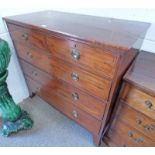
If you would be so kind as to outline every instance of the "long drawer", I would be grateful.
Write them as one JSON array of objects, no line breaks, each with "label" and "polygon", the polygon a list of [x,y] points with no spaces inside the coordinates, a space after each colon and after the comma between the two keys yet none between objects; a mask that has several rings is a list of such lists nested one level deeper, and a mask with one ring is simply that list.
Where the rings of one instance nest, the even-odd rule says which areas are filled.
[{"label": "long drawer", "polygon": [[57,77],[59,79],[61,79],[65,81],[86,92],[90,93],[90,94],[106,101],[108,100],[111,85],[111,81],[107,80],[109,79],[102,78],[96,75],[83,70],[75,66],[71,66],[64,62],[54,57],[52,57],[49,55],[45,54],[41,52],[35,48],[29,48],[20,44],[17,44],[16,46],[19,57],[23,59],[33,65],[47,72],[53,76],[53,75]]},{"label": "long drawer", "polygon": [[86,112],[100,120],[102,120],[102,119],[106,105],[106,104],[85,93],[74,87],[73,87],[66,83],[60,80],[53,78],[46,73],[29,64],[22,60],[20,60],[21,65],[23,69],[24,74],[30,77],[34,80],[37,81],[43,85],[41,86],[47,86],[51,88],[50,92],[53,93],[55,93],[61,96],[67,101],[75,105],[84,111],[86,111]]},{"label": "long drawer", "polygon": [[150,139],[142,134],[142,133],[139,132],[122,121],[118,120],[114,120],[112,125],[111,128],[108,133],[108,137],[114,141],[117,146],[121,146],[134,147],[148,147],[155,146],[155,142]]},{"label": "long drawer", "polygon": [[45,50],[47,46],[46,45],[46,38],[44,34],[38,31],[33,30],[31,29],[27,29],[23,27],[17,26],[12,24],[8,24],[8,26],[12,39],[16,42],[21,43],[28,46],[34,46]]},{"label": "long drawer", "polygon": [[[50,104],[63,113],[78,123],[82,126],[89,130],[91,132],[95,134],[98,134],[100,129],[101,123],[100,121],[96,119],[92,116],[82,110],[74,105],[69,103],[61,96],[56,93],[54,93],[50,87],[46,86],[42,87],[39,83],[33,80],[27,76],[26,77],[27,83],[30,90],[30,91],[35,92],[37,92],[38,95]],[[38,89],[39,88],[41,89]]]},{"label": "long drawer", "polygon": [[93,47],[82,43],[69,40],[67,40],[52,36],[48,36],[50,37],[47,37],[47,43],[48,47],[52,54],[59,58],[71,63],[75,65],[77,65],[89,71],[97,74],[103,77],[103,76],[107,76],[111,78],[113,77],[115,71],[117,60],[115,55],[101,48]]},{"label": "long drawer", "polygon": [[144,135],[149,137],[150,138],[154,141],[155,141],[155,121],[145,115],[140,112],[139,112],[136,110],[135,110],[126,104],[122,102],[121,103],[120,101],[119,106],[116,116],[117,114],[119,118],[124,121],[128,124],[131,125],[138,130],[144,134]]},{"label": "long drawer", "polygon": [[122,100],[123,100],[132,107],[137,110],[143,113],[149,117],[155,120],[155,97],[151,96],[140,90],[136,88],[131,85],[126,83],[124,89],[124,90],[121,96]]}]

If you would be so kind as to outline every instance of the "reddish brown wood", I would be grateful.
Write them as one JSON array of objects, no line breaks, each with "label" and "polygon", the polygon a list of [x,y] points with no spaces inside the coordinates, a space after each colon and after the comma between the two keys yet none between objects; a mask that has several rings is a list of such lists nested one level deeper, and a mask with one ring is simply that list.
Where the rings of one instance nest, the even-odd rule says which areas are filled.
[{"label": "reddish brown wood", "polygon": [[45,34],[39,32],[34,30],[28,29],[21,27],[11,24],[9,24],[7,25],[10,31],[12,38],[15,42],[17,41],[24,44],[29,46],[33,45],[34,46],[42,49],[46,49]]},{"label": "reddish brown wood", "polygon": [[[61,59],[68,62],[79,66],[89,71],[97,74],[103,77],[105,76],[108,77],[112,78],[113,77],[116,66],[117,60],[114,54],[112,54],[109,52],[103,49],[93,47],[77,42],[69,40],[65,40],[60,38],[52,37],[48,37],[47,40],[47,42],[49,49],[52,53],[52,54]],[[73,50],[76,50],[79,54],[80,55],[78,60],[75,60],[72,56],[71,54]]]},{"label": "reddish brown wood", "polygon": [[155,146],[155,142],[150,139],[139,132],[133,128],[129,126],[126,123],[119,120],[115,121],[113,121],[113,123],[109,132],[108,133],[108,138],[109,136],[111,140],[112,139],[118,146],[137,147],[148,147]]},{"label": "reddish brown wood", "polygon": [[49,85],[51,80],[54,78],[51,76],[45,72],[44,72],[28,63],[25,61],[21,59],[19,59],[19,63],[20,63],[22,67],[23,73],[27,75],[36,81],[38,81],[38,82],[43,84],[47,84]]},{"label": "reddish brown wood", "polygon": [[128,125],[128,123],[132,125],[135,128],[141,132],[146,136],[147,136],[151,139],[153,140],[151,141],[155,141],[155,122],[154,120],[150,118],[145,115],[144,115],[140,112],[138,111],[140,110],[136,110],[129,106],[125,103],[121,102],[118,110],[116,115],[118,115],[119,119],[121,119],[127,123]]},{"label": "reddish brown wood", "polygon": [[98,134],[93,134],[93,143],[97,146],[99,146],[101,144],[100,135]]},{"label": "reddish brown wood", "polygon": [[108,145],[106,146],[114,147],[118,147],[117,143],[116,145],[115,142],[111,141],[113,140],[108,137],[104,137],[104,144]]},{"label": "reddish brown wood", "polygon": [[[84,70],[82,70],[75,66],[71,66],[60,60],[54,57],[51,58],[44,54],[40,53],[32,48],[26,48],[26,47],[19,44],[16,46],[18,53],[19,57],[25,60],[33,65],[40,68],[40,69],[45,70],[50,74],[55,76],[59,79],[61,79],[85,91],[90,93],[90,94],[100,98],[106,101],[107,101],[109,95],[110,87],[110,81],[95,75]],[[76,73],[78,76],[79,80],[73,80],[71,76],[72,76],[73,73]],[[29,56],[29,52],[30,54],[32,56]],[[44,62],[46,63],[41,63]]]},{"label": "reddish brown wood", "polygon": [[[46,73],[27,63],[22,60],[20,60],[20,62],[22,66],[24,74],[34,80],[41,84],[40,88],[41,86],[42,88],[45,84],[46,85],[51,88],[50,92],[53,93],[57,93],[55,94],[59,95],[65,99],[66,101],[75,105],[79,108],[100,120],[102,120],[103,117],[106,104],[85,93],[84,93],[75,87],[73,87],[64,82],[61,81],[54,78],[52,78]],[[72,94],[73,94],[75,93],[77,94],[79,98],[76,100],[74,99]],[[35,94],[35,90],[33,88],[34,92]]]},{"label": "reddish brown wood", "polygon": [[141,51],[141,52],[134,63],[131,68],[127,73],[124,78],[125,81],[127,81],[140,89],[150,95],[155,96],[155,84],[154,86],[155,80],[155,56],[154,54],[149,52]]},{"label": "reddish brown wood", "polygon": [[[154,67],[155,57],[153,54],[146,52],[141,52],[136,59],[125,75],[123,84],[112,116],[111,117],[109,130],[106,135],[106,138],[102,139],[105,140],[109,146],[111,142],[115,142],[117,146],[155,146],[155,98],[154,83],[153,83],[155,75],[154,72]],[[138,144],[134,142],[137,136],[142,138],[139,139],[143,139],[143,140],[142,144],[141,142],[137,145]],[[124,135],[127,130],[132,132],[133,135],[128,138]],[[118,142],[119,139],[119,144]]]},{"label": "reddish brown wood", "polygon": [[[139,37],[141,37],[145,35],[147,28],[151,25],[148,23],[140,22],[125,20],[114,19],[110,18],[106,18],[93,16],[74,14],[61,12],[51,11],[44,11],[42,12],[32,13],[24,15],[20,15],[16,16],[3,18],[4,19],[9,23],[17,24],[23,26],[25,26],[29,28],[34,28],[38,30],[46,32],[50,32],[56,35],[64,36],[68,36],[76,39],[80,39],[93,42],[104,44],[116,47],[118,48],[129,49],[133,47]],[[140,48],[141,44],[138,44],[137,48]],[[46,27],[41,26],[46,24]]]},{"label": "reddish brown wood", "polygon": [[[59,93],[59,95],[55,93],[52,90],[48,85],[45,85],[43,86],[37,82],[33,81],[31,78],[27,77],[26,77],[28,84],[29,87],[31,91],[37,92],[38,95],[54,107],[66,115],[70,118],[72,119],[87,129],[91,132],[96,134],[98,133],[100,128],[101,122],[90,115],[82,110],[76,107],[75,105],[71,104],[68,102],[62,97],[59,96],[61,96]],[[35,89],[34,87],[35,85]]]},{"label": "reddish brown wood", "polygon": [[114,109],[115,104],[119,94],[119,92],[121,88],[121,81],[123,77],[123,76],[131,64],[134,60],[135,58],[138,54],[137,50],[135,49],[131,49],[130,51],[126,52],[126,54],[120,56],[118,61],[119,63],[117,65],[118,70],[116,70],[115,75],[118,78],[114,78],[113,82],[112,83],[111,92],[109,98],[109,100],[110,104],[107,104],[104,117],[103,120],[101,129],[103,129],[103,132],[100,132],[101,137],[105,137],[104,136],[106,132],[109,127],[110,122],[111,122],[110,120],[112,116]]},{"label": "reddish brown wood", "polygon": [[[125,101],[128,104],[135,109],[140,111],[151,118],[155,120],[155,97],[149,95],[138,89],[131,85],[127,84],[126,84],[123,92],[121,96],[121,99]],[[149,108],[146,103],[148,101],[153,105]]]},{"label": "reddish brown wood", "polygon": [[[136,44],[138,39],[145,34],[149,24],[146,23],[96,17],[79,15],[56,12],[46,11],[43,12],[4,18],[6,22],[19,58],[34,66],[40,70],[47,73],[44,76],[40,74],[38,78],[31,75],[32,70],[23,67],[26,67],[21,63],[26,76],[33,80],[30,92],[40,91],[38,88],[50,87],[50,90],[57,90],[61,95],[55,99],[50,96],[48,90],[47,92],[43,90],[40,92],[44,93],[43,98],[50,103],[54,102],[61,102],[64,100],[65,104],[60,109],[64,109],[64,113],[68,116],[67,106],[75,107],[81,111],[80,121],[77,121],[88,129],[93,133],[96,144],[99,144],[103,133],[108,123],[118,92],[122,77],[128,67],[135,57],[138,50],[141,44]],[[80,99],[78,104],[74,103],[69,96],[71,92],[76,90],[80,95]],[[81,57],[77,60],[72,60],[71,51],[73,48],[79,51]],[[70,77],[73,72],[79,75],[79,80],[75,81]],[[22,40],[21,35],[26,33],[28,35],[28,39]],[[57,80],[56,84],[52,84],[53,78]],[[35,84],[42,79],[39,85]],[[83,119],[85,114],[87,119]],[[60,103],[52,103],[56,105]]]}]

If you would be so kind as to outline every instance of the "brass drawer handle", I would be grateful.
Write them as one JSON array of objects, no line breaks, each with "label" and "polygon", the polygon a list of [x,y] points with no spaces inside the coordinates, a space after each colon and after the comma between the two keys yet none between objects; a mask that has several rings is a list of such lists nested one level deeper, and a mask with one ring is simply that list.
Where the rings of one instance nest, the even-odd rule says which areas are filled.
[{"label": "brass drawer handle", "polygon": [[78,81],[79,79],[79,78],[78,74],[73,72],[72,74],[71,72],[71,77],[74,81]]},{"label": "brass drawer handle", "polygon": [[146,130],[149,131],[151,131],[155,129],[155,126],[150,124],[148,125],[143,125],[141,119],[138,117],[136,117],[136,123]]},{"label": "brass drawer handle", "polygon": [[140,138],[134,138],[134,142],[135,141],[138,143],[143,143],[143,140]]},{"label": "brass drawer handle", "polygon": [[31,52],[27,52],[26,54],[28,58],[32,59],[33,57]]},{"label": "brass drawer handle", "polygon": [[128,136],[130,137],[134,136],[133,135],[131,131],[128,131]]},{"label": "brass drawer handle", "polygon": [[78,117],[78,114],[76,110],[73,110],[72,113],[73,117],[76,118]]},{"label": "brass drawer handle", "polygon": [[147,100],[146,99],[145,104],[147,107],[148,108],[154,112],[155,112],[155,108],[154,110],[153,105],[151,101]]},{"label": "brass drawer handle", "polygon": [[32,72],[32,75],[37,76],[38,74],[34,69]]},{"label": "brass drawer handle", "polygon": [[80,54],[78,50],[76,49],[72,49],[71,55],[74,60],[79,60],[80,58]]},{"label": "brass drawer handle", "polygon": [[133,135],[132,131],[128,131],[128,136],[134,140],[135,142],[139,143],[143,143],[143,140],[140,138],[134,138]]},{"label": "brass drawer handle", "polygon": [[73,94],[72,92],[72,96],[73,100],[76,100],[74,101],[79,100],[79,96],[78,93],[74,92]]},{"label": "brass drawer handle", "polygon": [[141,120],[139,117],[136,117],[136,122],[137,124],[141,124],[142,121]]},{"label": "brass drawer handle", "polygon": [[28,40],[28,35],[29,34],[25,33],[23,34],[22,35],[22,39],[24,40]]}]

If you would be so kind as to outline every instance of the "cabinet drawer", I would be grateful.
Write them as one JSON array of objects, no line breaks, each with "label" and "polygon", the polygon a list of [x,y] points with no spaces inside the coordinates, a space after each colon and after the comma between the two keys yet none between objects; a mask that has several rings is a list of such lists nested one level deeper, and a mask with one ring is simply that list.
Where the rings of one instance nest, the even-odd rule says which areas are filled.
[{"label": "cabinet drawer", "polygon": [[50,58],[52,57],[46,55],[43,53],[37,51],[32,48],[31,49],[18,44],[17,47],[17,49],[19,57],[25,60],[31,64],[47,72],[52,75],[53,75],[59,79],[61,79],[86,92],[94,96],[104,100],[107,101],[109,96],[109,93],[111,85],[111,81],[108,80],[95,75],[95,74],[90,73],[79,68],[74,66],[71,66],[60,60],[54,57]]},{"label": "cabinet drawer", "polygon": [[101,76],[107,76],[111,78],[113,77],[115,71],[116,63],[116,57],[109,52],[108,52],[103,49],[98,48],[94,47],[94,48],[85,44],[80,43],[69,40],[65,40],[60,38],[52,37],[48,37],[47,40],[48,47],[49,49],[52,53],[54,55],[57,57],[62,59],[73,64],[75,64],[89,71],[97,74]]},{"label": "cabinet drawer", "polygon": [[46,46],[45,35],[37,31],[31,29],[27,29],[23,27],[17,26],[12,24],[8,24],[8,28],[12,38],[16,44],[16,42],[23,43],[25,45],[31,46],[31,45],[42,49],[46,49]]},{"label": "cabinet drawer", "polygon": [[[98,134],[100,129],[101,123],[101,122],[90,115],[72,104],[68,103],[64,98],[57,94],[53,92],[51,88],[47,86],[45,87],[41,87],[39,91],[37,89],[39,86],[40,88],[40,84],[32,80],[31,78],[27,77],[26,77],[28,85],[30,90],[34,89],[35,91],[34,86],[36,86],[36,89],[38,92],[38,95],[42,98],[47,102],[63,113],[67,116],[75,121],[79,124],[87,129],[91,132],[95,134]],[[33,88],[31,88],[32,86]]]},{"label": "cabinet drawer", "polygon": [[53,93],[57,93],[55,94],[59,95],[64,98],[67,102],[71,103],[95,117],[100,120],[102,120],[102,116],[103,117],[106,104],[96,99],[91,96],[84,93],[78,89],[69,85],[66,83],[59,80],[53,78],[53,79],[46,73],[41,71],[35,67],[27,63],[22,60],[20,60],[20,62],[21,64],[25,75],[31,77],[31,79],[32,79],[40,83],[45,86],[45,85],[51,88],[50,92]]},{"label": "cabinet drawer", "polygon": [[141,113],[136,110],[135,110],[126,104],[122,102],[119,103],[119,107],[117,113],[117,114],[121,120],[125,121],[127,124],[131,125],[138,130],[150,138],[154,141],[155,141],[155,121],[153,120]]},{"label": "cabinet drawer", "polygon": [[99,77],[94,74],[92,74],[84,70],[79,69],[79,68],[74,66],[70,66],[63,62],[57,59],[53,59],[51,62],[51,73],[57,77],[58,78],[63,80],[80,89],[92,95],[105,101],[109,100],[108,99],[111,85],[111,82],[110,81],[103,78]]},{"label": "cabinet drawer", "polygon": [[123,92],[121,96],[122,99],[128,104],[135,109],[143,113],[151,118],[155,120],[155,97],[151,96],[132,86],[128,84],[125,84],[125,87]]},{"label": "cabinet drawer", "polygon": [[44,84],[48,84],[48,86],[53,78],[51,77],[53,76],[51,76],[47,73],[42,71],[36,67],[35,67],[32,65],[21,59],[19,59],[20,64],[22,68],[22,70],[26,76],[27,74],[32,79],[39,82],[39,83]]},{"label": "cabinet drawer", "polygon": [[115,120],[112,125],[110,131],[108,133],[108,137],[109,137],[119,146],[136,147],[148,147],[155,146],[155,142],[154,142],[150,139],[139,132],[133,128],[129,126],[125,123],[119,120]]}]

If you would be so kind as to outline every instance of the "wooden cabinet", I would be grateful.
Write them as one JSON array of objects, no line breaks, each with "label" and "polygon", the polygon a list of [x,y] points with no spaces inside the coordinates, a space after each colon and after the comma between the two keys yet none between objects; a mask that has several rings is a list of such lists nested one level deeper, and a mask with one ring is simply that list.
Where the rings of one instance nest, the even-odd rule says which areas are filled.
[{"label": "wooden cabinet", "polygon": [[59,38],[52,37],[48,37],[47,42],[50,52],[55,56],[74,65],[76,65],[84,69],[94,73],[94,71],[97,75],[104,76],[112,78],[113,77],[117,62],[117,57],[113,54],[110,51],[101,49],[102,48],[93,47],[93,45],[89,46],[86,44],[69,40],[57,39]]},{"label": "wooden cabinet", "polygon": [[62,97],[70,103],[73,104],[82,109],[91,115],[95,117],[100,120],[102,120],[106,104],[105,104],[99,100],[97,100],[93,97],[75,87],[69,85],[61,80],[59,80],[55,78],[50,77],[49,75],[33,66],[22,60],[20,60],[20,62],[22,66],[24,74],[42,85],[46,84],[51,88],[50,92],[53,93],[55,93],[62,96]]},{"label": "wooden cabinet", "polygon": [[17,52],[18,57],[30,92],[30,94],[35,93],[54,107],[87,129],[92,133],[95,145],[99,144],[103,133],[107,125],[120,83],[122,76],[137,54],[141,44],[136,44],[139,38],[144,35],[149,25],[148,23],[121,20],[73,14],[50,11],[45,11],[41,12],[4,18]]},{"label": "wooden cabinet", "polygon": [[145,146],[149,147],[150,146],[155,146],[155,73],[155,55],[147,52],[141,52],[138,56],[133,64],[125,75],[123,83],[121,90],[111,121],[110,127],[108,131],[104,140],[108,145],[113,146],[138,146],[140,147]]}]

